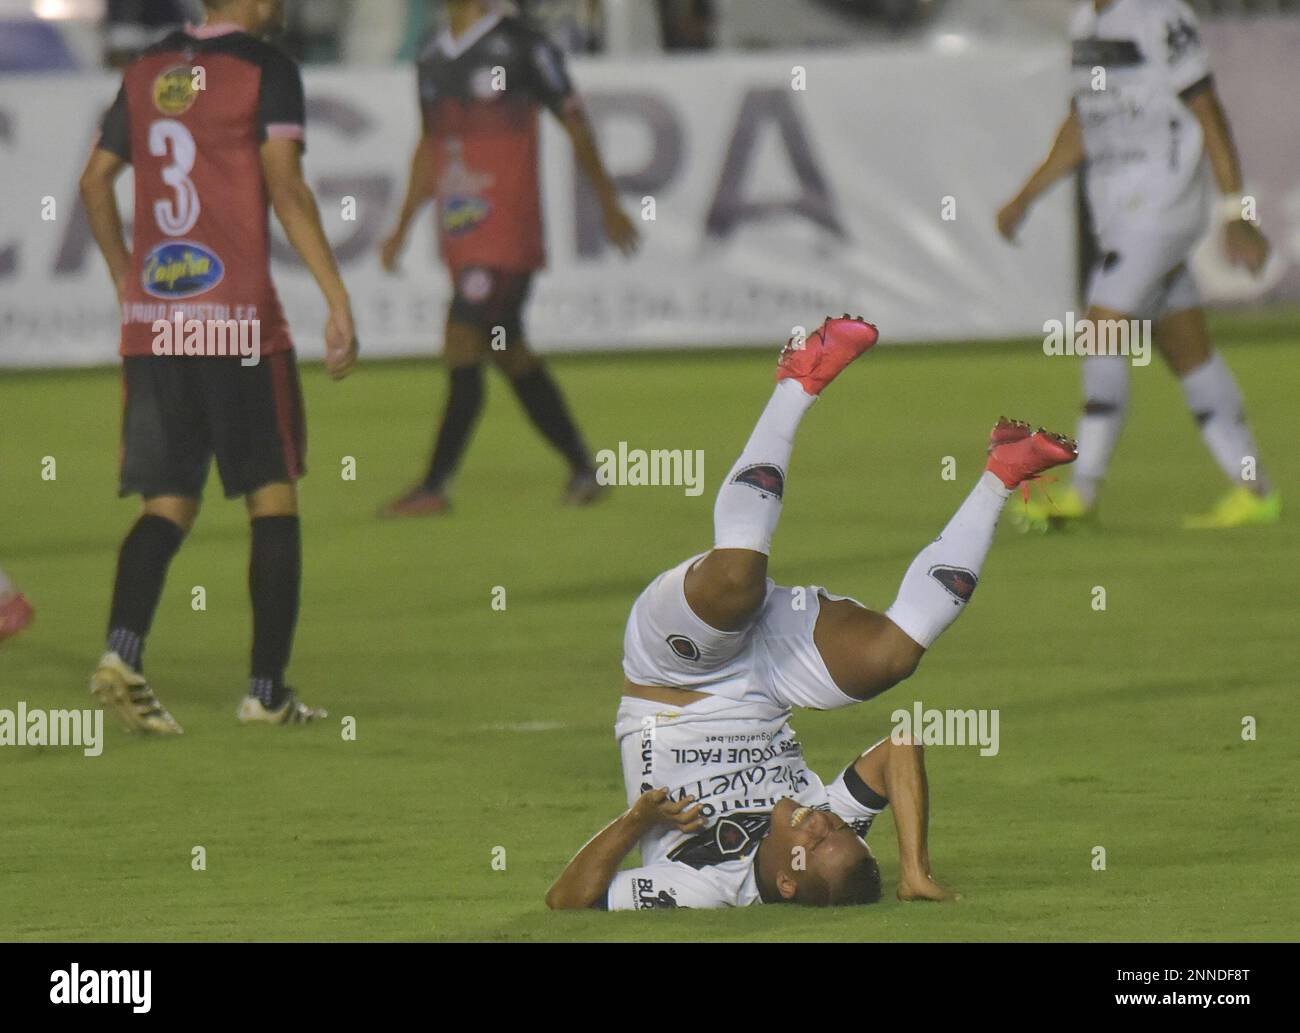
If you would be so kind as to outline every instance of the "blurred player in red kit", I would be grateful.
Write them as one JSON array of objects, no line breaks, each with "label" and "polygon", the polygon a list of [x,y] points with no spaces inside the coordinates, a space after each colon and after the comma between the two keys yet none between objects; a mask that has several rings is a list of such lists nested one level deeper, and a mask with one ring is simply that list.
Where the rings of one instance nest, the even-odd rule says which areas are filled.
[{"label": "blurred player in red kit", "polygon": [[436,201],[440,252],[452,278],[453,296],[447,317],[443,356],[450,376],[449,394],[430,465],[423,482],[383,510],[388,517],[442,514],[449,508],[447,489],[466,447],[484,398],[483,359],[490,355],[508,379],[537,430],[560,452],[570,467],[565,501],[582,505],[601,492],[586,445],[544,363],[527,347],[521,316],[534,273],[545,264],[539,183],[538,108],[545,105],[562,123],[571,140],[576,161],[598,192],[607,237],[627,255],[638,245],[637,229],[624,213],[558,49],[508,7],[483,0],[447,0],[448,25],[427,47],[417,63],[423,130],[412,160],[406,195],[396,227],[382,245],[382,264],[394,273],[412,221],[430,198]]},{"label": "blurred player in red kit", "polygon": [[[302,557],[295,481],[304,473],[305,425],[293,345],[269,271],[268,203],[327,301],[325,368],[337,380],[355,363],[356,343],[350,305],[302,171],[305,101],[299,69],[287,55],[259,38],[282,24],[281,0],[205,0],[206,23],[169,34],[130,65],[81,178],[81,193],[90,226],[107,264],[120,300],[123,408],[120,492],[144,497],[143,512],[121,545],[113,593],[106,649],[91,679],[91,689],[132,731],[175,735],[182,728],[160,702],[142,672],[142,654],[170,562],[197,518],[202,492],[214,456],[227,498],[244,497],[252,529],[249,577],[253,627],[250,679],[238,716],[242,723],[300,724],[325,715],[301,702],[284,682],[298,611]],[[112,183],[129,163],[134,169],[135,216],[130,251],[125,243]],[[172,322],[187,329],[174,348],[159,347],[160,333]],[[255,327],[252,349],[227,350],[229,335]]]},{"label": "blurred player in red kit", "polygon": [[34,618],[34,610],[29,601],[22,595],[8,578],[3,569],[0,567],[0,642],[27,628]]}]

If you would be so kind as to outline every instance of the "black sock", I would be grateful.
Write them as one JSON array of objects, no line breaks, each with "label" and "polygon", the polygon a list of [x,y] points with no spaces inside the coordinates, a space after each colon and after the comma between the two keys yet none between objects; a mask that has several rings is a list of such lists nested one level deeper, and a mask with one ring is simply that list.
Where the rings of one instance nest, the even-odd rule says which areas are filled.
[{"label": "black sock", "polygon": [[184,532],[178,525],[163,517],[147,514],[140,517],[124,540],[120,549],[108,627],[107,648],[117,653],[125,663],[137,670],[142,670],[143,644],[151,625],[162,591],[168,567],[184,538]]},{"label": "black sock", "polygon": [[543,365],[539,366],[511,382],[516,394],[536,428],[566,459],[575,473],[591,469],[591,459],[581,435],[571,418],[560,390]]},{"label": "black sock", "polygon": [[483,370],[479,364],[465,367],[452,368],[449,372],[450,389],[429,470],[424,481],[424,487],[431,491],[440,491],[457,467],[466,447],[474,423],[482,408],[484,396]]},{"label": "black sock", "polygon": [[251,520],[252,538],[249,571],[249,587],[253,612],[253,639],[250,678],[250,694],[256,695],[270,710],[278,707],[285,697],[284,672],[288,662],[298,614],[301,573],[301,547],[299,518],[295,516],[266,516]]}]

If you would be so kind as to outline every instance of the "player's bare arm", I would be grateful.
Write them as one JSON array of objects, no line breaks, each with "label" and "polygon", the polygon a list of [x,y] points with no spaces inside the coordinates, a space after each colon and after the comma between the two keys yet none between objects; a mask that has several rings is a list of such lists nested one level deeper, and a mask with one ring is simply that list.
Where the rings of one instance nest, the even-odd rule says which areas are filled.
[{"label": "player's bare arm", "polygon": [[271,204],[292,245],[312,275],[325,298],[329,312],[325,328],[326,368],[333,379],[341,379],[349,373],[356,362],[357,344],[349,297],[323,229],[315,199],[303,175],[300,144],[293,139],[269,139],[260,146],[261,163]]},{"label": "player's bare arm", "polygon": [[596,191],[600,201],[605,232],[609,240],[625,255],[631,255],[636,251],[639,241],[639,232],[620,204],[617,191],[603,163],[589,120],[579,107],[574,106],[564,114],[562,122],[570,139],[576,161]]},{"label": "player's bare arm", "polygon": [[928,851],[929,793],[921,744],[910,741],[896,742],[887,737],[862,756],[853,765],[854,770],[868,787],[888,801],[893,810],[899,851],[899,873],[897,896],[902,901],[922,900],[945,901],[960,899],[959,895],[935,882],[932,876]]},{"label": "player's bare arm", "polygon": [[1229,260],[1235,264],[1243,265],[1254,275],[1262,270],[1269,253],[1268,241],[1256,225],[1244,218],[1241,209],[1243,186],[1240,162],[1227,117],[1211,79],[1207,78],[1183,93],[1182,98],[1197,119],[1202,129],[1205,150],[1217,185],[1223,198],[1222,218],[1226,221],[1224,245]]},{"label": "player's bare arm", "polygon": [[997,217],[998,230],[1005,239],[1014,242],[1016,233],[1033,203],[1057,182],[1077,169],[1084,159],[1083,143],[1076,112],[1073,107],[1057,132],[1048,155],[1030,176],[1016,196],[999,211]]},{"label": "player's bare arm", "polygon": [[130,254],[125,244],[122,223],[114,192],[114,182],[127,164],[117,155],[100,147],[92,151],[78,184],[81,198],[93,236],[105,260],[120,301],[130,266]]},{"label": "player's bare arm", "polygon": [[702,805],[695,803],[693,797],[687,796],[677,801],[670,800],[666,788],[648,790],[622,815],[604,828],[578,852],[549,889],[545,899],[548,907],[554,910],[591,908],[604,897],[622,861],[644,835],[659,825],[670,825],[682,833],[693,833],[703,828]]},{"label": "player's bare arm", "polygon": [[391,273],[397,272],[401,254],[404,249],[409,229],[415,218],[423,208],[432,198],[434,193],[432,156],[429,137],[425,134],[418,140],[411,160],[405,195],[397,223],[392,231],[381,244],[381,264],[385,271]]}]

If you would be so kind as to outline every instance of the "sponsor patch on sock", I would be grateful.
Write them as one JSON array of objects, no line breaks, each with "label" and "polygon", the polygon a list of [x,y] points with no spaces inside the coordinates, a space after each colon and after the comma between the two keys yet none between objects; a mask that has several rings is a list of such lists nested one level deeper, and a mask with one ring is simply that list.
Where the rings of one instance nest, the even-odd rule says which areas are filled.
[{"label": "sponsor patch on sock", "polygon": [[776,466],[769,464],[755,464],[741,470],[732,478],[731,483],[737,483],[746,484],[765,494],[769,494],[778,499],[782,499],[784,486],[784,476],[782,471]]},{"label": "sponsor patch on sock", "polygon": [[971,570],[945,565],[937,565],[929,569],[928,574],[941,584],[948,592],[961,602],[968,601],[973,593],[978,583],[978,578]]}]

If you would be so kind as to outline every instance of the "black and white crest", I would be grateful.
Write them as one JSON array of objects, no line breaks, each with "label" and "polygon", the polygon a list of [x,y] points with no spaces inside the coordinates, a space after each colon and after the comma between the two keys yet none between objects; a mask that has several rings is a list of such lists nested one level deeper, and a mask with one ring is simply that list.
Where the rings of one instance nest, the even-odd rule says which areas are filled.
[{"label": "black and white crest", "polygon": [[739,813],[719,819],[714,825],[680,844],[669,853],[669,860],[677,861],[698,869],[749,856],[754,852],[771,827],[771,813]]},{"label": "black and white crest", "polygon": [[676,655],[686,660],[694,662],[699,660],[701,655],[698,645],[691,639],[683,635],[675,634],[669,636],[666,641]]}]

